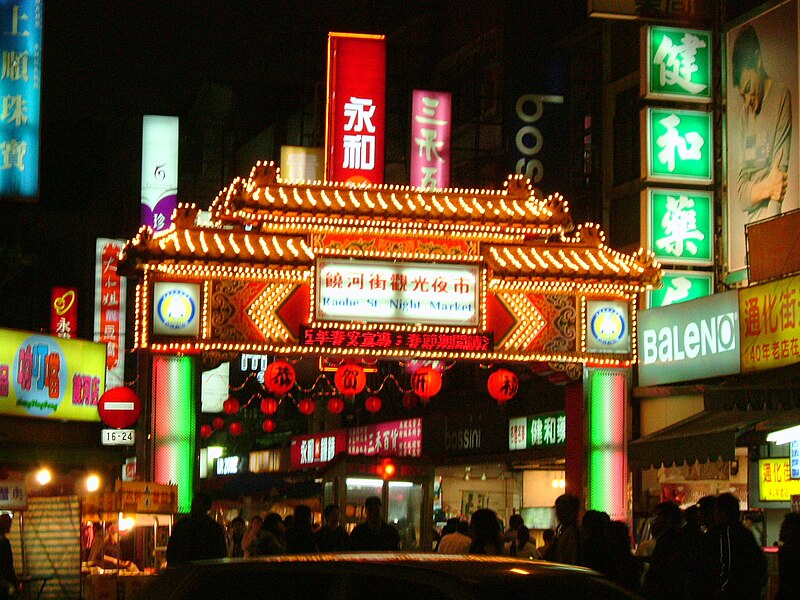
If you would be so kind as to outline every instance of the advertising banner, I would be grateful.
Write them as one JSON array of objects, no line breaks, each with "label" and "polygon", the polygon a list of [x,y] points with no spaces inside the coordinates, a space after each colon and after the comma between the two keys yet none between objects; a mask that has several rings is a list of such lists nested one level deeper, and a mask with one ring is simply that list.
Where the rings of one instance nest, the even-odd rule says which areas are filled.
[{"label": "advertising banner", "polygon": [[94,326],[93,340],[107,345],[106,384],[109,389],[124,385],[127,280],[119,275],[117,271],[120,253],[125,241],[102,238],[98,238],[96,242]]},{"label": "advertising banner", "polygon": [[509,424],[508,450],[520,450],[566,444],[566,412],[510,418]]},{"label": "advertising banner", "polygon": [[3,60],[2,75],[0,79],[0,94],[3,100],[3,111],[0,126],[0,197],[31,201],[37,199],[39,186],[40,124],[41,69],[42,63],[42,24],[43,2],[39,0],[2,0],[0,4],[0,24],[2,31],[0,38]]},{"label": "advertising banner", "polygon": [[142,224],[153,228],[156,232],[169,228],[173,211],[177,206],[178,175],[179,117],[146,115],[143,118],[141,198]]},{"label": "advertising banner", "polygon": [[451,94],[446,92],[414,90],[412,100],[411,147],[411,160],[410,185],[425,188],[446,188],[450,186],[451,106]]},{"label": "advertising banner", "polygon": [[291,469],[301,469],[318,467],[332,460],[336,455],[347,451],[347,430],[341,429],[315,434],[292,436],[290,443],[290,461]]},{"label": "advertising banner", "polygon": [[340,33],[328,33],[328,52],[326,152],[326,180],[334,182],[372,183],[376,184],[383,183],[384,170],[385,104],[386,67],[386,42],[384,36]]},{"label": "advertising banner", "polygon": [[712,265],[714,255],[713,196],[711,192],[687,190],[673,190],[648,188],[644,193],[647,219],[646,246],[660,262],[678,265]]},{"label": "advertising banner", "polygon": [[702,185],[710,184],[713,180],[713,127],[712,116],[710,112],[647,107],[642,113],[644,121],[642,131],[646,132],[642,156],[644,163],[643,175],[647,181],[658,182],[692,183]]},{"label": "advertising banner", "polygon": [[800,232],[800,210],[795,210],[776,217],[745,225],[749,264],[748,281],[751,285],[762,281],[800,272],[800,246],[797,242],[798,232]]},{"label": "advertising banner", "polygon": [[800,311],[797,304],[800,299],[800,275],[772,282],[739,290],[739,308],[741,315],[741,350],[742,372],[748,372],[774,368],[800,362]]},{"label": "advertising banner", "polygon": [[790,457],[762,459],[758,460],[758,485],[759,501],[773,501],[790,502],[792,495],[800,494],[800,480],[793,480],[791,476]]},{"label": "advertising banner", "polygon": [[280,174],[283,181],[322,181],[324,178],[324,158],[325,154],[323,148],[310,148],[295,146],[281,146]]},{"label": "advertising banner", "polygon": [[670,100],[685,102],[710,102],[712,85],[712,40],[710,31],[691,30],[660,26],[646,27],[645,38],[647,68],[642,71],[646,78],[643,87],[644,96],[649,99]]},{"label": "advertising banner", "polygon": [[692,271],[663,270],[662,275],[662,287],[648,292],[648,308],[658,308],[690,301],[711,295],[714,290],[712,273]]},{"label": "advertising banner", "polygon": [[51,314],[51,320],[50,333],[62,339],[69,339],[77,337],[78,318],[77,289],[73,288],[57,287],[51,288],[51,302],[50,306]]},{"label": "advertising banner", "polygon": [[100,421],[97,406],[105,387],[105,372],[106,350],[104,345],[85,341],[62,339],[28,332],[0,329],[0,414],[84,421]]},{"label": "advertising banner", "polygon": [[347,441],[347,451],[349,455],[382,456],[409,456],[416,457],[421,456],[422,444],[422,418],[413,418],[403,420],[367,425],[353,428],[348,430]]},{"label": "advertising banner", "polygon": [[727,262],[729,274],[738,273],[743,279],[747,265],[744,225],[800,208],[800,187],[798,155],[798,1],[792,0],[769,8],[753,18],[730,29],[726,34],[726,93],[728,111],[727,118],[727,197],[725,205]]}]

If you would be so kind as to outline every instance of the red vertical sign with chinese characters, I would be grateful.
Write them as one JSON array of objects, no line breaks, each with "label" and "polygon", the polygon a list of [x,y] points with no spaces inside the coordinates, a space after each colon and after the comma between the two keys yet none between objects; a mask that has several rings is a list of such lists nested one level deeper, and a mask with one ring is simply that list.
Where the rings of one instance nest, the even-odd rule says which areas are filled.
[{"label": "red vertical sign with chinese characters", "polygon": [[126,314],[126,280],[118,274],[117,269],[120,253],[124,245],[124,241],[98,238],[96,245],[95,317],[94,322],[94,340],[107,344],[106,385],[108,389],[124,385],[124,358]]},{"label": "red vertical sign with chinese characters", "polygon": [[412,186],[427,188],[447,188],[450,184],[450,163],[451,93],[414,90],[412,104],[411,141],[411,161],[410,182]]},{"label": "red vertical sign with chinese characters", "polygon": [[326,149],[325,174],[328,181],[378,184],[383,182],[384,172],[386,47],[385,36],[339,33],[328,33]]},{"label": "red vertical sign with chinese characters", "polygon": [[77,290],[73,288],[55,287],[51,291],[51,321],[50,332],[57,337],[65,339],[71,339],[77,337]]}]

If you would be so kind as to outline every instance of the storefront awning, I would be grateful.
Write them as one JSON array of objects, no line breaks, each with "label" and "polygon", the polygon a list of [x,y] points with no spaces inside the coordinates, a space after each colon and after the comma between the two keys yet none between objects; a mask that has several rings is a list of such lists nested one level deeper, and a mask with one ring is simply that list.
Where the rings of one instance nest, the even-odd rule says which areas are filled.
[{"label": "storefront awning", "polygon": [[740,374],[720,383],[706,386],[703,393],[706,408],[728,410],[735,408],[741,411],[749,410],[780,409],[786,410],[800,408],[800,363],[783,367],[757,372]]},{"label": "storefront awning", "polygon": [[631,465],[640,468],[657,467],[665,465],[712,461],[720,459],[730,461],[735,459],[736,436],[770,417],[770,413],[765,411],[743,411],[707,410],[652,434],[630,442],[628,448],[629,461]]}]

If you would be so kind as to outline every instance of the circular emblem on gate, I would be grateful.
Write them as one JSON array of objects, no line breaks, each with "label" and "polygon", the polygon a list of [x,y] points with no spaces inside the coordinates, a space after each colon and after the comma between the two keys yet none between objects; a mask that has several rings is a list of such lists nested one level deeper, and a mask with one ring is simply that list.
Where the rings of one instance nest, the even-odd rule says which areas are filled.
[{"label": "circular emblem on gate", "polygon": [[162,323],[167,327],[177,330],[185,328],[192,322],[195,317],[196,311],[196,304],[194,298],[184,290],[174,289],[164,294],[160,299],[157,306],[157,314]]},{"label": "circular emblem on gate", "polygon": [[619,309],[612,307],[602,307],[592,317],[590,325],[591,331],[596,340],[604,345],[611,345],[615,344],[621,340],[625,333],[625,318]]}]

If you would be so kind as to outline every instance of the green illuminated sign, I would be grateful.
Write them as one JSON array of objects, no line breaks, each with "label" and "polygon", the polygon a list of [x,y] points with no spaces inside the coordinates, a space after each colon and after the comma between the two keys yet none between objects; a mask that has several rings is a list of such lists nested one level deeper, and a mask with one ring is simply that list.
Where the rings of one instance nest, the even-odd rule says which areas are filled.
[{"label": "green illuminated sign", "polygon": [[648,108],[644,112],[646,134],[646,178],[650,181],[675,182],[709,184],[713,182],[713,153],[712,116],[710,112]]},{"label": "green illuminated sign", "polygon": [[648,308],[658,308],[709,296],[713,293],[713,275],[709,273],[682,271],[662,271],[662,287],[648,293]]},{"label": "green illuminated sign", "polygon": [[682,265],[713,265],[713,193],[700,191],[655,189],[647,189],[647,211],[648,225],[647,246],[661,262]]},{"label": "green illuminated sign", "polygon": [[710,102],[712,85],[711,32],[694,30],[679,29],[668,27],[655,26],[647,28],[647,77],[646,98],[701,102]]},{"label": "green illuminated sign", "polygon": [[565,412],[545,414],[523,417],[509,418],[509,450],[517,450],[566,444],[566,417]]}]

